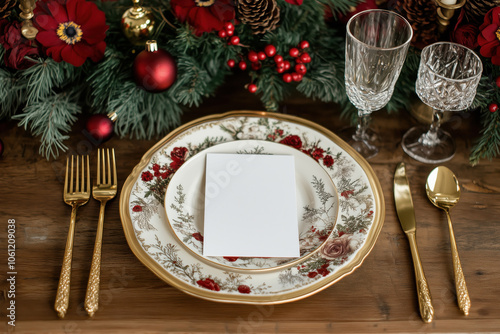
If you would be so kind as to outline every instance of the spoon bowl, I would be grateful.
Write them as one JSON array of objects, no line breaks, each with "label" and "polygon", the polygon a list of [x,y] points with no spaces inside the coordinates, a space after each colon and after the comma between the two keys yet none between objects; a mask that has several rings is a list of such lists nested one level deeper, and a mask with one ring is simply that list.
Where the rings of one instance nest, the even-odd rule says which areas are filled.
[{"label": "spoon bowl", "polygon": [[431,171],[427,179],[426,186],[426,192],[429,199],[435,206],[443,210],[446,214],[449,230],[453,264],[458,305],[465,315],[469,314],[471,304],[458,252],[449,211],[453,207],[457,204],[460,198],[461,192],[458,180],[451,170],[444,166],[440,166]]}]

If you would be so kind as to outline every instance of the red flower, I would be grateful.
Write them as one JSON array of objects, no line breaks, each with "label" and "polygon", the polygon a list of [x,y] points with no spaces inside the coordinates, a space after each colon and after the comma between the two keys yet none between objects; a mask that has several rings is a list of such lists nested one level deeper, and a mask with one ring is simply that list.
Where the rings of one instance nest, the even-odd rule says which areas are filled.
[{"label": "red flower", "polygon": [[275,132],[278,136],[282,136],[283,134],[283,130],[281,129],[276,129]]},{"label": "red flower", "polygon": [[284,0],[287,2],[294,5],[301,5],[303,2],[303,0]]},{"label": "red flower", "polygon": [[173,161],[174,160],[180,160],[184,161],[185,160],[187,156],[188,150],[186,147],[176,147],[171,151],[170,155]]},{"label": "red flower", "polygon": [[57,62],[65,61],[75,66],[82,66],[86,59],[90,58],[94,61],[98,61],[103,58],[106,45],[104,41],[108,27],[105,23],[106,19],[104,12],[100,11],[95,3],[82,0],[39,0],[34,11],[34,17],[33,22],[35,26],[39,31],[36,37],[37,41],[46,48],[47,55],[51,57]]},{"label": "red flower", "polygon": [[16,69],[26,69],[34,65],[36,63],[24,57],[28,56],[36,58],[39,56],[39,51],[37,47],[32,46],[30,41],[23,37],[21,33],[21,23],[17,21],[9,22],[5,19],[0,21],[0,29],[3,33],[0,37],[0,44],[4,47],[5,51],[4,59],[6,66]]},{"label": "red flower", "polygon": [[324,268],[320,268],[317,270],[318,274],[322,274],[320,275],[325,276],[329,274],[331,272]]},{"label": "red flower", "polygon": [[325,155],[327,156],[324,156],[323,160],[323,164],[327,167],[331,167],[333,165],[334,161],[334,159],[329,155]]},{"label": "red flower", "polygon": [[230,262],[232,262],[236,261],[239,257],[223,257],[224,259]]},{"label": "red flower", "polygon": [[324,150],[320,148],[316,148],[312,151],[311,155],[314,159],[318,161],[319,159],[323,158],[324,154]]},{"label": "red flower", "polygon": [[251,291],[250,287],[246,285],[239,285],[238,288],[238,292],[246,294],[249,294]]},{"label": "red flower", "polygon": [[166,172],[160,173],[160,176],[164,179],[168,178],[171,175],[173,171],[171,170],[167,170]]},{"label": "red flower", "polygon": [[235,12],[234,5],[232,0],[171,0],[170,3],[172,9],[181,23],[186,21],[195,28],[195,32],[198,36],[205,32],[218,31],[222,30],[224,26],[224,22],[232,21],[235,17]]},{"label": "red flower", "polygon": [[462,24],[463,18],[464,20],[465,11],[462,9],[454,29],[451,35],[451,41],[465,46],[471,49],[475,49],[478,45],[477,39],[479,34],[479,29],[476,25],[472,24]]},{"label": "red flower", "polygon": [[203,242],[204,238],[201,234],[202,233],[197,232],[195,233],[193,233],[192,236],[197,240]]},{"label": "red flower", "polygon": [[175,171],[176,170],[180,168],[185,161],[183,160],[173,160],[170,164],[170,168]]},{"label": "red flower", "polygon": [[206,278],[206,279],[197,281],[197,284],[207,289],[214,291],[220,291],[220,286],[211,279],[210,278]]},{"label": "red flower", "polygon": [[152,169],[154,172],[159,172],[160,170],[160,165],[158,164],[153,164]]},{"label": "red flower", "polygon": [[478,36],[478,43],[481,47],[480,50],[480,54],[484,57],[491,58],[492,63],[495,65],[500,65],[500,48],[499,50],[500,42],[500,6],[492,9],[485,15],[484,22],[479,28],[480,32]]},{"label": "red flower", "polygon": [[132,209],[133,212],[142,212],[143,210],[141,206],[139,205],[135,205]]},{"label": "red flower", "polygon": [[316,272],[309,272],[307,276],[310,278],[313,278],[317,276],[319,274]]},{"label": "red flower", "polygon": [[141,177],[142,181],[147,182],[153,180],[153,174],[151,172],[147,171],[141,174]]},{"label": "red flower", "polygon": [[302,142],[299,136],[295,135],[289,135],[280,141],[280,143],[290,146],[294,148],[299,149],[302,147]]}]

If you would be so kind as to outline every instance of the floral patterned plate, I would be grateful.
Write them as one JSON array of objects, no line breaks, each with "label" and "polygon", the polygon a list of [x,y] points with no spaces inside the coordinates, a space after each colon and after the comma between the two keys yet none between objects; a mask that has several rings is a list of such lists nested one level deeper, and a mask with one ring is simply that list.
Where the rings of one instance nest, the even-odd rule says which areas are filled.
[{"label": "floral patterned plate", "polygon": [[[299,300],[327,288],[359,267],[374,245],[382,227],[385,211],[383,196],[379,181],[368,163],[348,145],[330,131],[315,123],[293,116],[262,112],[237,111],[224,114],[206,116],[181,126],[162,139],[146,153],[124,183],[120,198],[120,214],[127,242],[134,253],[144,265],[169,284],[188,294],[212,301],[254,304],[274,304]],[[229,267],[223,269],[208,262],[203,262],[189,250],[181,244],[167,223],[163,205],[166,188],[174,172],[191,156],[217,144],[246,139],[266,140],[288,145],[314,158],[330,176],[339,194],[339,212],[335,227],[318,252],[291,267],[270,271],[262,271],[242,274]]]},{"label": "floral patterned plate", "polygon": [[[240,140],[220,144],[206,149],[189,159],[175,173],[168,185],[166,192],[164,205],[168,222],[181,243],[203,260],[208,261],[215,265],[224,266],[246,270],[267,270],[283,268],[303,261],[314,254],[325,241],[332,231],[337,218],[338,208],[338,194],[328,173],[311,157],[289,146],[268,141],[252,140]],[[299,233],[300,257],[296,258],[225,257],[203,257],[204,206],[205,196],[205,167],[206,155],[210,153],[270,154],[293,155],[295,162],[297,194],[297,217],[299,217]]]}]

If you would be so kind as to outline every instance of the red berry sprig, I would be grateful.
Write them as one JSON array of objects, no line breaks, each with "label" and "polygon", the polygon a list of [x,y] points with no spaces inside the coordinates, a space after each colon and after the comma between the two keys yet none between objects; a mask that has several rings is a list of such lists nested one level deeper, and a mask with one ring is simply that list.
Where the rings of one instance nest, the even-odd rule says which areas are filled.
[{"label": "red berry sprig", "polygon": [[[284,73],[282,79],[287,83],[294,81],[299,83],[307,72],[306,64],[311,62],[311,58],[309,54],[304,50],[309,48],[309,42],[304,40],[300,42],[298,46],[290,48],[287,54],[294,59],[290,61],[284,60],[283,56],[279,55],[273,56],[276,64],[276,70],[279,74]],[[291,61],[295,63],[293,68],[295,71],[291,73],[285,73],[287,71],[293,67]]]},{"label": "red berry sprig", "polygon": [[488,106],[489,111],[492,113],[496,112],[499,108],[498,104],[494,103],[490,103]]}]

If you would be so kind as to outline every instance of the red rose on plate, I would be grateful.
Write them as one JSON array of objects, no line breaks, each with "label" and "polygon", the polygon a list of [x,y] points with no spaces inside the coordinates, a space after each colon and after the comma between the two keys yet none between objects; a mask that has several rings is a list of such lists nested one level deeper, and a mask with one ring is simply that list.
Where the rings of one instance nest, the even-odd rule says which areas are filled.
[{"label": "red rose on plate", "polygon": [[238,291],[239,293],[248,294],[251,292],[251,288],[249,286],[245,285],[239,285],[238,287]]},{"label": "red rose on plate", "polygon": [[281,140],[280,143],[290,146],[297,149],[301,149],[302,145],[302,142],[299,136],[295,135],[289,135]]},{"label": "red rose on plate", "polygon": [[105,39],[108,28],[104,12],[100,11],[95,3],[83,0],[69,0],[65,1],[55,0],[39,0],[34,11],[33,25],[39,30],[36,39],[46,50],[47,55],[51,57],[57,62],[64,61],[78,67],[83,65],[87,58],[90,58],[96,62],[103,58],[106,45]]},{"label": "red rose on plate", "polygon": [[203,242],[204,238],[201,234],[202,233],[197,232],[195,233],[192,234],[192,235],[194,238],[195,239],[199,241]]},{"label": "red rose on plate", "polygon": [[500,21],[500,6],[492,9],[485,15],[484,22],[479,28],[480,32],[478,36],[478,43],[480,46],[480,54],[484,57],[491,58],[491,62],[495,65],[500,65]]},{"label": "red rose on plate", "polygon": [[205,278],[204,280],[199,280],[198,279],[197,284],[207,289],[214,291],[220,291],[220,286],[213,280],[209,278]]},{"label": "red rose on plate", "polygon": [[154,177],[152,173],[148,171],[141,173],[141,177],[142,181],[147,182],[153,180]]},{"label": "red rose on plate", "polygon": [[[328,260],[332,260],[343,257],[356,250],[360,245],[359,238],[354,237],[353,234],[347,234],[347,233],[336,238],[328,240],[323,246],[320,250],[320,254],[323,258]],[[322,267],[322,271],[318,270],[318,274],[319,273],[325,276],[329,273],[327,269]]]},{"label": "red rose on plate", "polygon": [[180,22],[187,22],[195,28],[195,32],[198,36],[205,32],[218,31],[222,30],[225,22],[233,21],[235,17],[235,11],[233,1],[229,0],[171,0],[170,3],[172,10]]},{"label": "red rose on plate", "polygon": [[173,161],[174,160],[180,160],[184,161],[185,160],[187,156],[188,150],[186,147],[176,147],[171,151],[170,155]]},{"label": "red rose on plate", "polygon": [[142,212],[143,210],[141,206],[139,205],[135,205],[132,209],[133,212]]},{"label": "red rose on plate", "polygon": [[451,35],[451,41],[465,46],[471,49],[475,49],[478,45],[477,39],[479,34],[479,29],[476,25],[472,24],[467,24],[463,23],[465,13],[463,9],[462,9],[454,29]]},{"label": "red rose on plate", "polygon": [[317,161],[322,158],[323,158],[324,154],[324,150],[320,148],[316,148],[312,151],[311,156]]},{"label": "red rose on plate", "polygon": [[330,167],[334,164],[334,160],[330,155],[326,155],[323,159],[323,163],[326,167]]},{"label": "red rose on plate", "polygon": [[325,268],[320,268],[317,270],[318,274],[321,274],[322,276],[326,276],[331,272],[329,271]]},{"label": "red rose on plate", "polygon": [[313,278],[317,276],[318,274],[319,273],[315,271],[313,272],[309,272],[307,276],[310,278]]}]

